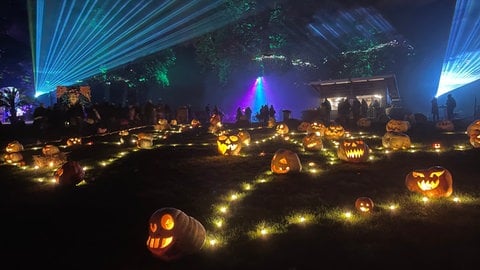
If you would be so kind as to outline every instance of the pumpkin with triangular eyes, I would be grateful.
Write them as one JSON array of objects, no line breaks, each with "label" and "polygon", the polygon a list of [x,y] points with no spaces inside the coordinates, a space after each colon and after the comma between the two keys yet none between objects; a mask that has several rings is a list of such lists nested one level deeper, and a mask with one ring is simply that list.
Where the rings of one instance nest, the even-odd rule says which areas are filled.
[{"label": "pumpkin with triangular eyes", "polygon": [[148,249],[155,257],[165,261],[169,261],[176,260],[182,257],[199,251],[204,245],[206,238],[206,231],[203,225],[197,220],[178,209],[169,207],[165,207],[157,210],[150,216],[148,230],[148,238],[146,242],[146,245]]},{"label": "pumpkin with triangular eyes", "polygon": [[388,121],[386,125],[386,131],[389,132],[399,132],[403,133],[408,131],[410,128],[410,122],[402,120],[401,120],[392,119]]},{"label": "pumpkin with triangular eyes", "polygon": [[326,126],[319,122],[312,122],[307,129],[307,134],[311,134],[314,133],[318,135],[323,137],[326,129],[327,129]]},{"label": "pumpkin with triangular eyes", "polygon": [[223,133],[217,137],[217,148],[219,153],[223,155],[239,155],[242,147],[242,142],[239,136],[234,134]]},{"label": "pumpkin with triangular eyes", "polygon": [[345,130],[343,126],[339,124],[334,124],[336,123],[332,124],[326,128],[324,133],[324,137],[329,140],[338,140],[344,137],[345,133]]},{"label": "pumpkin with triangular eyes", "polygon": [[276,174],[299,173],[302,169],[302,165],[298,156],[295,152],[287,149],[278,149],[275,153],[271,161],[271,171]]},{"label": "pumpkin with triangular eyes", "polygon": [[368,197],[360,197],[356,199],[355,204],[355,208],[359,211],[363,213],[369,213],[373,212],[374,207],[374,203],[372,199]]},{"label": "pumpkin with triangular eyes", "polygon": [[341,141],[337,150],[337,154],[338,158],[345,161],[355,163],[368,161],[369,157],[370,150],[368,146],[363,140],[355,139],[346,139]]},{"label": "pumpkin with triangular eyes", "polygon": [[323,144],[322,137],[319,135],[315,133],[310,133],[312,134],[307,134],[303,139],[302,141],[303,145],[305,151],[318,151],[323,149]]},{"label": "pumpkin with triangular eyes", "polygon": [[437,198],[442,197],[449,197],[453,192],[453,179],[451,174],[446,168],[439,166],[434,166],[427,169],[421,169],[415,170],[406,175],[405,184],[409,191],[415,192],[424,195],[424,196]]}]

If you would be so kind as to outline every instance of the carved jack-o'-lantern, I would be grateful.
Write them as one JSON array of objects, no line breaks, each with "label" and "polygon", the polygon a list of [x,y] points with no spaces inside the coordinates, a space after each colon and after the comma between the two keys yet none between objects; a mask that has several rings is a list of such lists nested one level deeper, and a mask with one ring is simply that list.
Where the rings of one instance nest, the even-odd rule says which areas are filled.
[{"label": "carved jack-o'-lantern", "polygon": [[475,120],[474,122],[470,124],[467,128],[467,135],[469,136],[469,140],[472,146],[476,148],[479,148],[480,146],[480,120]]},{"label": "carved jack-o'-lantern", "polygon": [[251,141],[251,137],[249,132],[245,131],[238,131],[240,132],[236,135],[239,137],[241,143],[248,146],[249,145]]},{"label": "carved jack-o'-lantern", "polygon": [[325,138],[329,140],[338,140],[344,137],[345,133],[344,127],[339,124],[332,124],[325,130],[324,134]]},{"label": "carved jack-o'-lantern", "polygon": [[76,185],[82,181],[84,179],[85,175],[84,169],[82,167],[79,162],[75,161],[69,161],[65,163],[59,168],[54,172],[54,177],[56,181],[56,183],[65,186],[72,186]]},{"label": "carved jack-o'-lantern", "polygon": [[5,151],[8,153],[20,152],[24,150],[24,146],[18,141],[15,140],[7,144]]},{"label": "carved jack-o'-lantern", "polygon": [[303,138],[302,143],[305,151],[318,151],[323,149],[323,143],[322,138],[321,136],[316,134],[317,133],[310,133],[312,134],[308,134]]},{"label": "carved jack-o'-lantern", "polygon": [[55,155],[60,153],[60,149],[57,146],[48,144],[42,148],[42,151],[43,155],[48,156]]},{"label": "carved jack-o'-lantern", "polygon": [[407,174],[405,180],[405,184],[409,191],[415,192],[424,195],[428,197],[432,197],[436,198],[441,197],[449,197],[453,192],[453,181],[451,173],[446,169],[440,166],[436,166],[426,169],[415,170]]},{"label": "carved jack-o'-lantern", "polygon": [[411,147],[411,142],[410,138],[407,134],[395,132],[386,132],[382,138],[382,143],[383,147],[390,149],[397,150],[402,149],[406,149]]},{"label": "carved jack-o'-lantern", "polygon": [[73,137],[68,139],[67,140],[66,142],[67,146],[81,145],[82,143],[82,139],[78,137]]},{"label": "carved jack-o'-lantern", "polygon": [[355,163],[360,162],[364,162],[368,160],[370,150],[367,144],[363,140],[353,139],[346,139],[341,142],[337,150],[337,154],[339,159],[349,162],[353,162]]},{"label": "carved jack-o'-lantern", "polygon": [[325,130],[327,129],[326,126],[321,123],[317,122],[312,122],[307,129],[307,134],[311,134],[313,133],[318,135],[319,136],[324,136]]},{"label": "carved jack-o'-lantern", "polygon": [[307,132],[308,127],[310,126],[310,123],[306,122],[301,122],[297,128],[298,131],[303,132]]},{"label": "carved jack-o'-lantern", "polygon": [[226,134],[222,134],[217,137],[217,148],[219,153],[223,155],[239,155],[240,151],[242,147],[242,143],[238,135],[232,135],[225,133]]},{"label": "carved jack-o'-lantern", "polygon": [[23,159],[23,155],[19,152],[11,152],[5,154],[4,157],[5,162],[9,164],[13,164],[24,165]]},{"label": "carved jack-o'-lantern", "polygon": [[370,213],[372,212],[374,207],[374,203],[372,199],[368,197],[360,197],[356,199],[355,204],[355,208],[359,211],[363,213]]},{"label": "carved jack-o'-lantern", "polygon": [[129,135],[129,131],[127,130],[121,130],[120,132],[119,130],[119,134],[118,132],[119,136],[125,137],[123,136],[128,136]]},{"label": "carved jack-o'-lantern", "polygon": [[391,120],[388,121],[386,125],[386,131],[389,132],[399,132],[401,133],[406,132],[408,131],[410,127],[410,123],[407,121],[391,119]]},{"label": "carved jack-o'-lantern", "polygon": [[148,238],[146,242],[146,245],[149,251],[156,257],[166,261],[171,261],[196,252],[200,250],[204,244],[206,239],[206,231],[203,225],[197,220],[178,209],[166,207],[156,210],[151,216],[149,220],[148,233]]},{"label": "carved jack-o'-lantern", "polygon": [[284,135],[288,134],[289,130],[289,128],[286,124],[282,123],[281,123],[276,126],[276,133],[280,135]]},{"label": "carved jack-o'-lantern", "polygon": [[147,139],[138,139],[136,142],[136,146],[141,149],[151,149],[153,146],[153,140]]},{"label": "carved jack-o'-lantern", "polygon": [[278,149],[275,153],[272,159],[271,164],[271,171],[276,174],[280,174],[295,173],[302,171],[302,165],[299,158],[297,154],[292,151],[285,149]]},{"label": "carved jack-o'-lantern", "polygon": [[435,125],[436,129],[444,131],[453,131],[455,128],[453,122],[449,120],[443,120],[441,121],[437,121]]},{"label": "carved jack-o'-lantern", "polygon": [[170,122],[170,125],[173,126],[177,126],[178,124],[177,120],[176,119],[172,119]]},{"label": "carved jack-o'-lantern", "polygon": [[358,127],[363,128],[367,128],[371,126],[371,122],[373,122],[368,118],[362,118],[358,119],[356,123]]}]

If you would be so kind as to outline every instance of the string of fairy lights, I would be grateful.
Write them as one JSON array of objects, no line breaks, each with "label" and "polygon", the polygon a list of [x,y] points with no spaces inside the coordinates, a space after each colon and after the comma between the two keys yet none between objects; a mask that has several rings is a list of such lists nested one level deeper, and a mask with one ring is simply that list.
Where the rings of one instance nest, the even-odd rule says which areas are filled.
[{"label": "string of fairy lights", "polygon": [[[219,197],[213,205],[213,213],[207,220],[211,229],[207,231],[206,247],[215,248],[227,245],[232,236],[228,232],[229,220],[242,199],[251,194],[260,185],[274,184],[275,174],[269,170],[260,173],[251,180],[242,182],[236,190],[231,190]],[[351,209],[344,209],[337,207],[319,211],[315,209],[304,209],[296,211],[275,221],[263,220],[245,231],[250,239],[267,238],[272,235],[288,232],[289,225],[298,225],[319,224],[327,220],[352,224],[362,222],[370,216]],[[302,173],[309,173],[316,177],[320,178],[329,168],[320,168],[318,162],[314,159],[320,154],[326,158],[326,165],[332,166],[341,162],[337,156],[336,151],[339,145],[339,140],[332,140],[318,152],[304,151],[301,138],[305,136],[305,132],[293,131],[283,135],[276,133],[274,128],[264,127],[257,127],[253,128],[227,129],[221,131],[232,134],[241,131],[253,131],[263,129],[269,129],[273,131],[260,135],[246,147],[257,146],[274,141],[282,140],[295,146],[304,157]],[[463,151],[471,148],[468,143],[456,144],[452,147],[444,147],[439,143],[431,145],[413,144],[409,149],[397,150],[386,149],[382,146],[370,147],[369,162],[375,162],[394,152],[414,153],[419,152],[432,152],[441,153],[447,151]],[[195,129],[190,125],[180,125],[176,128],[164,130],[154,130],[155,143],[150,149],[156,149],[164,147],[216,147],[216,142],[180,143],[166,143],[166,139],[170,136]],[[82,168],[86,171],[101,170],[125,157],[131,153],[142,150],[131,142],[131,146],[113,148],[117,150],[103,159],[88,163]],[[56,183],[52,173],[58,168],[51,166],[44,168],[23,164],[20,168],[27,172],[26,176],[32,177],[33,181],[40,183]],[[376,203],[376,208],[381,210],[379,214],[391,215],[399,211],[402,207],[399,202],[387,202],[385,203]],[[361,132],[346,132],[343,138],[375,141],[382,138],[371,133],[359,131]],[[457,195],[448,199],[456,204],[478,202],[479,199],[466,195]],[[420,195],[411,195],[408,199],[412,203],[430,204],[436,201]],[[87,141],[94,136],[107,138],[118,134],[119,131],[82,137],[82,141]],[[125,143],[106,141],[95,143],[116,146],[125,146]],[[26,147],[24,151],[37,151],[43,148],[39,146]],[[140,131],[147,126],[127,129],[128,132]],[[448,135],[466,134],[464,132],[444,132]],[[59,148],[68,150],[70,146],[61,144]],[[77,185],[84,185],[89,183],[85,180]],[[244,158],[250,154],[239,154]],[[85,143],[90,147],[95,144]],[[63,141],[59,139],[56,143]]]}]

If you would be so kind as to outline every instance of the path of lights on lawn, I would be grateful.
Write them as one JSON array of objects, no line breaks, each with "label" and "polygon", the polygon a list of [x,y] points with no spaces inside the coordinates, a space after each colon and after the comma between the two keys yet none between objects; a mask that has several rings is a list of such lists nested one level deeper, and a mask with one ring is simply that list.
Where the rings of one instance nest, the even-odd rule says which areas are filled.
[{"label": "path of lights on lawn", "polygon": [[455,10],[452,22],[449,39],[440,77],[439,83],[436,95],[438,97],[451,91],[480,79],[480,18],[478,15],[480,11],[480,2],[476,0],[457,0]]},{"label": "path of lights on lawn", "polygon": [[224,1],[205,1],[201,0],[189,1],[174,1],[142,0],[138,1],[118,0],[113,1],[109,0],[100,1],[88,0],[49,1],[41,0],[36,1],[30,0],[29,5],[29,11],[31,20],[32,48],[36,96],[55,90],[57,85],[70,85],[79,83],[81,80],[165,49],[218,28],[232,21],[233,17],[220,10]]}]

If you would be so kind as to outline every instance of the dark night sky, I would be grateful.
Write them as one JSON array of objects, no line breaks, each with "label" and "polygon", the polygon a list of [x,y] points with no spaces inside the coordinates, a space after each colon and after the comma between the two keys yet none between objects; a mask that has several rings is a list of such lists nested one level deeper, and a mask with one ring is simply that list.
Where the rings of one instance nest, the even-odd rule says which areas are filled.
[{"label": "dark night sky", "polygon": [[[447,44],[451,19],[455,4],[455,0],[354,0],[335,1],[340,5],[353,6],[375,7],[394,27],[404,37],[415,47],[416,57],[414,66],[405,67],[403,74],[396,74],[400,92],[407,107],[428,114],[429,108],[429,101],[435,93],[444,52]],[[3,0],[0,6],[1,25],[7,29],[8,38],[29,47],[27,15],[24,1],[16,0]],[[311,11],[312,5],[322,7],[322,1],[306,0],[303,8]]]}]

